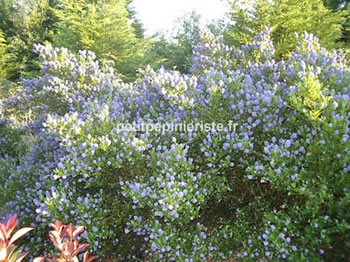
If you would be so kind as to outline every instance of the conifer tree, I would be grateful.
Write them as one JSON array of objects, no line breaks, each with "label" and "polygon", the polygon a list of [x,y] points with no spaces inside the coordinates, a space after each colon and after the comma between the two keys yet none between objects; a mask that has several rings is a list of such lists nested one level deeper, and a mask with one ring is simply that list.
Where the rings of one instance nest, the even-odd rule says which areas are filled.
[{"label": "conifer tree", "polygon": [[275,57],[280,58],[288,56],[289,51],[294,48],[298,40],[294,36],[294,32],[301,33],[306,31],[315,35],[319,38],[322,45],[328,48],[334,48],[339,47],[336,41],[342,37],[341,31],[343,23],[345,22],[345,13],[341,12],[334,12],[324,6],[323,1],[319,0],[257,0],[253,2],[244,0],[237,2],[238,1],[231,2],[231,9],[229,16],[232,24],[227,27],[225,39],[231,45],[236,45],[244,44],[251,41],[253,36],[261,31],[263,27],[267,26],[272,28],[272,38],[274,42],[276,50]]},{"label": "conifer tree", "polygon": [[82,49],[87,49],[95,52],[100,61],[108,63],[116,68],[118,73],[124,76],[128,79],[132,79],[143,57],[143,52],[145,41],[142,40],[142,34],[141,29],[136,33],[131,21],[128,6],[129,1],[125,0],[97,1],[79,0],[61,0],[60,8],[56,10],[59,21],[57,24],[58,32],[54,37],[53,41],[56,46],[63,46],[75,51]]},{"label": "conifer tree", "polygon": [[6,58],[5,59],[6,53],[7,45],[5,40],[3,32],[0,29],[0,79],[2,79],[6,77],[5,69],[6,70],[5,64]]},{"label": "conifer tree", "polygon": [[22,1],[10,0],[0,0],[0,28],[3,32],[8,44],[7,49],[7,56],[6,64],[7,78],[16,81],[23,77],[29,77],[38,74],[40,67],[36,56],[32,51],[34,43],[40,43],[51,42],[51,37],[54,33],[54,25],[56,18],[51,8],[55,5],[55,0],[26,0]]},{"label": "conifer tree", "polygon": [[333,12],[342,12],[344,15],[345,21],[342,26],[342,35],[340,39],[338,39],[338,42],[342,44],[346,49],[348,53],[349,58],[350,56],[350,1],[348,0],[325,0],[325,6],[333,10]]},{"label": "conifer tree", "polygon": [[259,32],[267,25],[270,24],[269,20],[273,15],[275,9],[274,5],[277,4],[273,1],[258,0],[254,2],[247,0],[242,0],[240,1],[230,1],[231,9],[228,15],[230,23],[226,27],[225,36],[225,41],[231,45],[237,46],[250,43],[253,37]]},{"label": "conifer tree", "polygon": [[336,10],[338,9],[342,9],[346,8],[347,4],[348,5],[350,1],[348,0],[324,0],[324,3],[326,7]]},{"label": "conifer tree", "polygon": [[8,46],[7,42],[5,38],[5,34],[3,33],[1,29],[0,30],[0,100],[3,98],[8,96],[13,83],[9,81],[7,81],[9,74],[10,69],[9,71],[11,65],[7,62],[11,59],[11,54],[9,54],[8,50]]},{"label": "conifer tree", "polygon": [[136,37],[140,39],[144,39],[145,37],[145,30],[143,25],[139,18],[137,17],[137,13],[134,7],[132,6],[133,0],[127,0],[127,8],[129,15],[129,20],[131,21],[131,25],[134,30]]}]

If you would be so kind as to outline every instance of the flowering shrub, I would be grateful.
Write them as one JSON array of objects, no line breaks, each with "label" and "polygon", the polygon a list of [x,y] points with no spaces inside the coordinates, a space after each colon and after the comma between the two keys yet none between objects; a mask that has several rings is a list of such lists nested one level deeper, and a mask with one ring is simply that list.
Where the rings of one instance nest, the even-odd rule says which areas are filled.
[{"label": "flowering shrub", "polygon": [[[305,33],[289,60],[277,61],[272,59],[273,47],[267,28],[250,44],[235,51],[208,33],[200,31],[190,75],[171,71],[146,69],[143,77],[133,84],[125,84],[119,81],[108,68],[101,71],[91,52],[74,55],[63,49],[53,49],[47,46],[36,46],[44,66],[42,78],[23,81],[23,91],[3,102],[8,114],[21,114],[31,109],[33,122],[23,128],[38,138],[29,152],[15,161],[10,157],[1,157],[0,166],[2,177],[0,186],[8,205],[22,216],[25,222],[37,227],[31,246],[34,254],[44,252],[49,243],[42,243],[46,225],[54,218],[86,225],[89,233],[82,234],[99,257],[112,257],[130,260],[147,259],[154,261],[198,261],[208,259],[219,260],[231,257],[249,261],[260,259],[300,261],[341,260],[350,256],[350,191],[350,124],[350,67],[342,54],[330,52],[320,47],[316,38]],[[215,123],[224,126],[222,130],[207,129],[193,130],[123,130],[117,127],[126,123],[173,124]],[[233,130],[229,128],[232,120],[237,127]]]}]

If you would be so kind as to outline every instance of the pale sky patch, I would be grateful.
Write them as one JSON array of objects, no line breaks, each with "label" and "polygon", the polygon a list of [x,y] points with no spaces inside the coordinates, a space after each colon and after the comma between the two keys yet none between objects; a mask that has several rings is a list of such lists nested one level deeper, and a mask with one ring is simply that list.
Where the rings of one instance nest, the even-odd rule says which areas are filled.
[{"label": "pale sky patch", "polygon": [[143,24],[146,31],[146,35],[150,36],[158,31],[171,30],[175,24],[176,19],[183,16],[187,13],[194,11],[201,15],[204,23],[210,22],[211,20],[223,18],[225,13],[228,9],[227,0],[134,0],[133,5],[138,15],[137,15]]}]

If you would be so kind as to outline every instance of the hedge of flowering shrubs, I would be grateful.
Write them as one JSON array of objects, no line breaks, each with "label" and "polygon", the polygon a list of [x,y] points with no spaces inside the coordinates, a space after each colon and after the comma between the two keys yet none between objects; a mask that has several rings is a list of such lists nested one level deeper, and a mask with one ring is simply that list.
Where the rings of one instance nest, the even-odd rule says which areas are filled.
[{"label": "hedge of flowering shrubs", "polygon": [[[38,255],[50,252],[46,241],[47,225],[57,219],[67,223],[85,225],[88,233],[84,232],[81,237],[90,243],[91,251],[101,259],[109,257],[134,261],[147,259],[151,261],[219,261],[226,258],[236,258],[242,261],[272,260],[309,261],[341,261],[350,256],[350,66],[342,54],[328,51],[320,47],[316,38],[306,33],[300,38],[300,43],[287,61],[275,61],[272,57],[274,50],[269,37],[269,29],[265,29],[252,43],[236,50],[224,45],[223,41],[206,32],[199,32],[199,43],[194,48],[193,66],[189,75],[173,71],[147,69],[139,80],[132,84],[122,83],[110,69],[99,65],[93,53],[83,51],[74,55],[63,49],[55,49],[50,46],[37,45],[36,50],[43,64],[42,78],[24,80],[23,89],[15,96],[3,101],[3,119],[15,115],[19,120],[30,111],[31,121],[24,122],[19,131],[36,136],[28,151],[15,157],[1,151],[0,204],[6,204],[7,212],[17,212],[22,222],[37,228],[29,244],[31,254]],[[214,129],[186,130],[124,130],[117,128],[126,123],[173,124],[212,123],[223,126],[222,130]]]}]

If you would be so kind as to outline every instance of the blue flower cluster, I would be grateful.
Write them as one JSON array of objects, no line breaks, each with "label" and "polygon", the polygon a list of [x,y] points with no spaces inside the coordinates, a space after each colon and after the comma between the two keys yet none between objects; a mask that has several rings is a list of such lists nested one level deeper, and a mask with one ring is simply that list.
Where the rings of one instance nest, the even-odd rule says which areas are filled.
[{"label": "blue flower cluster", "polygon": [[[269,36],[270,30],[266,28],[252,43],[235,50],[225,45],[222,38],[216,38],[208,32],[200,31],[198,44],[194,48],[193,65],[188,75],[173,71],[146,69],[141,78],[131,85],[119,80],[110,68],[101,68],[93,53],[84,51],[74,55],[65,50],[39,45],[34,47],[43,64],[42,77],[23,81],[21,90],[15,96],[3,101],[2,110],[4,118],[16,115],[24,132],[35,137],[27,152],[16,158],[5,153],[0,154],[0,200],[7,203],[8,212],[17,212],[22,221],[38,228],[32,242],[32,249],[40,253],[50,244],[41,242],[45,237],[47,224],[57,219],[65,223],[85,225],[88,233],[83,234],[94,254],[130,260],[147,259],[154,261],[202,261],[232,258],[250,261],[262,259],[301,261],[305,260],[344,259],[349,253],[350,203],[350,66],[341,53],[330,52],[322,48],[315,37],[306,33],[300,37],[300,43],[287,60],[277,61],[273,60],[274,48]],[[162,124],[216,123],[225,127],[221,130],[211,129],[167,130],[121,130],[118,126],[135,123]],[[21,118],[31,111],[30,121]],[[233,130],[228,128],[232,120],[237,127]]]}]

